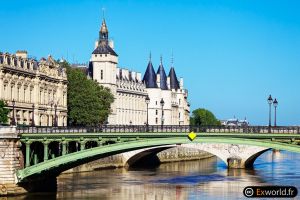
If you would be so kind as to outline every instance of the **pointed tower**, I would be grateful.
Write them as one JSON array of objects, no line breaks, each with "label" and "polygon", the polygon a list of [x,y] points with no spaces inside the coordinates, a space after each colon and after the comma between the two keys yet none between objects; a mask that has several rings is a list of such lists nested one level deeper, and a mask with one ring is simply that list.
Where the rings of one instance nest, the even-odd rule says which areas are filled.
[{"label": "pointed tower", "polygon": [[[110,89],[116,100],[117,89],[116,80],[116,75],[118,60],[118,56],[109,44],[109,34],[105,19],[103,19],[101,27],[99,33],[99,39],[97,43],[96,42],[96,47],[92,53],[89,65],[89,73],[92,79],[97,81],[101,85]],[[109,124],[115,124],[116,106],[116,101],[111,105],[112,112],[108,119]]]},{"label": "pointed tower", "polygon": [[156,74],[153,67],[151,59],[151,55],[150,53],[150,57],[148,65],[145,73],[143,78],[143,82],[146,84],[146,88],[158,88],[156,81]]},{"label": "pointed tower", "polygon": [[179,89],[179,84],[176,74],[175,70],[173,66],[173,64],[171,68],[168,76],[170,77],[170,89],[175,89],[175,90]]},{"label": "pointed tower", "polygon": [[167,78],[162,62],[162,55],[160,59],[160,64],[158,70],[157,69],[157,74],[160,80],[156,80],[160,82],[160,84],[159,84],[161,89],[164,90],[168,90],[167,82]]}]

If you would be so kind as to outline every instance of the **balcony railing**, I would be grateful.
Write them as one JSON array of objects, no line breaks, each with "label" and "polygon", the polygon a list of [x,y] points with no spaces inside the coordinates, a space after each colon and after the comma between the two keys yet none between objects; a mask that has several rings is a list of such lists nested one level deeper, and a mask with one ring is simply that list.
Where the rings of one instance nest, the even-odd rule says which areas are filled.
[{"label": "balcony railing", "polygon": [[86,133],[187,133],[191,132],[202,133],[242,133],[249,134],[254,133],[261,134],[265,133],[290,134],[300,134],[300,126],[279,126],[275,127],[261,126],[246,126],[242,127],[224,126],[200,126],[178,125],[148,125],[150,126],[142,125],[106,125],[104,126],[75,127],[68,126],[48,127],[39,126],[33,127],[17,127],[17,131],[21,134],[40,133]]}]

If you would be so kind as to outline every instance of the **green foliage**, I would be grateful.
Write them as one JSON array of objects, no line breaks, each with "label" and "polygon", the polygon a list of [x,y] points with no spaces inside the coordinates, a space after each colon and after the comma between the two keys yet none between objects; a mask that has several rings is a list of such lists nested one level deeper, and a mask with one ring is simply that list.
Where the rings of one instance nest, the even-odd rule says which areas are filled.
[{"label": "green foliage", "polygon": [[7,123],[8,119],[9,109],[6,108],[7,105],[6,104],[3,100],[0,100],[0,124],[2,124]]},{"label": "green foliage", "polygon": [[220,121],[217,119],[216,118],[212,112],[208,110],[202,108],[198,108],[192,112],[192,116],[190,120],[190,124],[193,125],[200,125],[204,126],[209,125],[221,125]]},{"label": "green foliage", "polygon": [[68,95],[67,99],[68,107],[68,121],[69,125],[80,125],[84,126],[89,125],[96,125],[103,124],[106,120],[110,112],[110,106],[114,99],[114,98],[109,89],[103,87],[93,80],[87,78],[85,74],[81,70],[77,68],[71,68],[67,62],[62,63],[62,67],[65,67],[67,70],[68,86]]}]

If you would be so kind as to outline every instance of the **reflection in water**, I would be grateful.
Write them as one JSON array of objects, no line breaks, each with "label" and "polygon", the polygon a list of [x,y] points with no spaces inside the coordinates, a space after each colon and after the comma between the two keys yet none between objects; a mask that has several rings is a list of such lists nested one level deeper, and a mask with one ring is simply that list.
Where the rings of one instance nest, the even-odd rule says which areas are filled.
[{"label": "reflection in water", "polygon": [[[268,151],[258,158],[255,164],[255,170],[232,169],[228,170],[223,162],[215,158],[211,158],[199,161],[191,161],[161,164],[158,168],[152,169],[132,169],[128,171],[124,169],[103,170],[85,173],[62,174],[58,179],[58,193],[43,195],[43,199],[52,199],[54,194],[56,199],[116,199],[120,200],[127,199],[145,199],[143,200],[154,199],[158,200],[163,199],[177,200],[186,199],[244,199],[243,190],[246,186],[253,185],[293,185],[300,188],[300,154],[290,153],[282,151],[278,152]],[[40,199],[41,196],[32,195],[21,198],[35,199]]]}]

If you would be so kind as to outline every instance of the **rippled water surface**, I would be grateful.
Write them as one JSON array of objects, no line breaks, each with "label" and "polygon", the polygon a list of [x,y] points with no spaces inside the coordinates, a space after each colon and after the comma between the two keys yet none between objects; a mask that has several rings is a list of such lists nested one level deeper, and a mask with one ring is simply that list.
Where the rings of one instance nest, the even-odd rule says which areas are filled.
[{"label": "rippled water surface", "polygon": [[251,185],[290,185],[295,186],[300,190],[300,154],[283,151],[278,152],[268,151],[262,155],[256,160],[254,170],[227,170],[226,165],[215,157],[198,161],[190,161],[162,164],[158,168],[152,169],[134,169],[130,170],[120,169],[101,170],[92,172],[85,173],[63,174],[58,179],[58,190],[57,194],[29,195],[17,198],[19,199],[68,199],[73,200],[80,199],[84,200],[93,199],[105,199],[130,200],[135,199],[150,200],[171,199],[169,200],[194,199],[245,199],[243,192],[244,187]]}]

